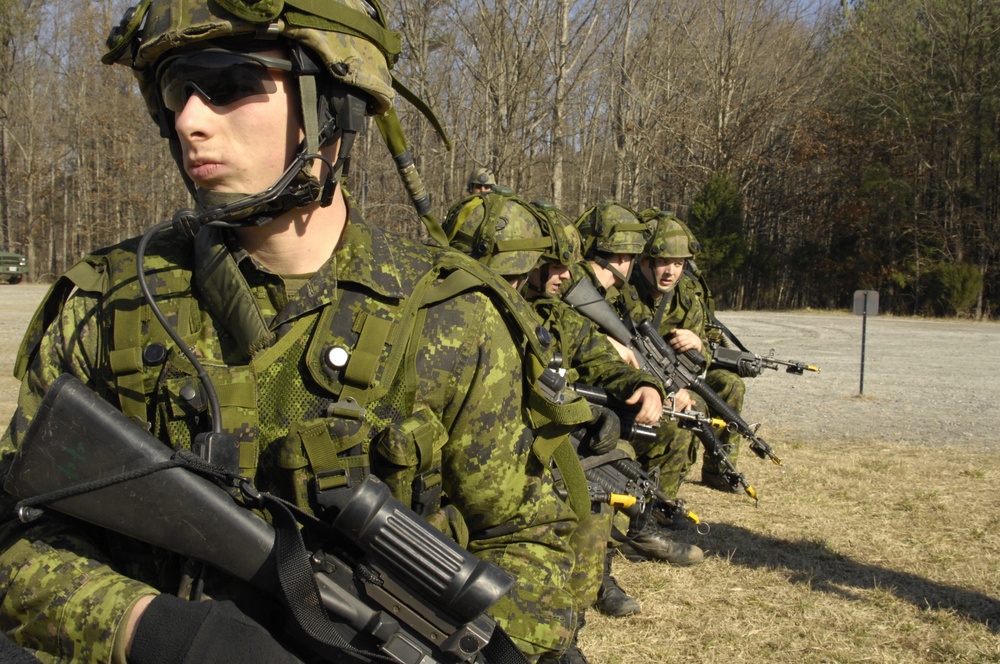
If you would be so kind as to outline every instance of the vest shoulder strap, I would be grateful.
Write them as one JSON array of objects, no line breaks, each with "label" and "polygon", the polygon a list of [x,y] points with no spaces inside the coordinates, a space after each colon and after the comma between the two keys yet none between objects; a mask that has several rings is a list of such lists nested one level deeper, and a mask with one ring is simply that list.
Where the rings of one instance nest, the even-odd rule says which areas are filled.
[{"label": "vest shoulder strap", "polygon": [[62,310],[72,293],[77,290],[100,293],[106,292],[108,282],[107,271],[103,262],[96,257],[88,257],[77,263],[52,285],[33,316],[22,341],[14,367],[14,375],[18,380],[22,380],[39,349],[42,338],[53,322],[58,319]]}]

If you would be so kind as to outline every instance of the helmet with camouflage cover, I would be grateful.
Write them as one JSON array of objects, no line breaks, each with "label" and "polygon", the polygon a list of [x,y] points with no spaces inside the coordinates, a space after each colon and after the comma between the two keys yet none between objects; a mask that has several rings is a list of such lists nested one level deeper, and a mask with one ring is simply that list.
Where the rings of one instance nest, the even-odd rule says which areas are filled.
[{"label": "helmet with camouflage cover", "polygon": [[545,231],[551,238],[551,247],[543,253],[543,258],[568,267],[583,260],[582,247],[582,239],[572,220],[561,210],[555,207],[550,201],[539,200],[531,202],[535,209],[545,216],[547,223]]},{"label": "helmet with camouflage cover", "polygon": [[652,258],[692,258],[696,253],[695,249],[697,242],[692,240],[693,236],[685,224],[675,217],[667,213],[654,217],[655,227],[646,246],[645,255]]},{"label": "helmet with camouflage cover", "polygon": [[[107,42],[109,51],[101,58],[105,64],[122,64],[132,69],[150,114],[159,123],[162,135],[170,139],[175,161],[180,159],[172,112],[165,105],[159,81],[170,61],[192,55],[196,50],[243,55],[276,48],[286,50],[288,59],[275,68],[287,70],[297,79],[302,122],[305,136],[299,155],[315,155],[321,146],[340,140],[342,146],[326,183],[321,187],[309,167],[315,157],[301,161],[295,181],[300,191],[307,188],[312,198],[299,194],[297,202],[285,202],[285,210],[332,195],[332,186],[345,168],[354,135],[363,126],[365,114],[383,114],[392,110],[393,80],[390,71],[400,51],[400,35],[388,29],[384,14],[376,0],[328,0],[321,2],[296,0],[143,0],[127,11],[120,24],[112,30]],[[201,206],[226,205],[251,194],[215,194],[196,189],[181,169],[189,188]]]},{"label": "helmet with camouflage cover", "polygon": [[452,210],[443,225],[451,247],[475,258],[502,276],[511,277],[528,274],[551,247],[551,240],[548,236],[545,218],[531,205],[515,195],[501,192],[487,192],[469,198]]},{"label": "helmet with camouflage cover", "polygon": [[587,210],[575,223],[583,241],[583,253],[585,258],[592,259],[597,253],[638,255],[642,253],[646,242],[646,224],[641,221],[636,213],[622,203],[608,200],[600,203]]},{"label": "helmet with camouflage cover", "polygon": [[494,174],[489,168],[478,168],[473,170],[470,174],[467,185],[467,191],[472,192],[473,187],[481,187],[490,190],[495,189],[497,185],[496,179]]},{"label": "helmet with camouflage cover", "polygon": [[[640,212],[640,218],[645,220],[647,224],[649,237],[646,247],[645,254],[654,257],[682,257],[693,258],[701,252],[701,246],[689,226],[669,212],[656,207],[651,207]],[[673,224],[670,231],[663,231],[663,235],[656,235],[660,222],[668,219]],[[676,231],[679,226],[687,238],[686,246],[678,238]],[[682,253],[666,253],[672,251],[677,251]],[[666,243],[669,236],[670,242]]]}]

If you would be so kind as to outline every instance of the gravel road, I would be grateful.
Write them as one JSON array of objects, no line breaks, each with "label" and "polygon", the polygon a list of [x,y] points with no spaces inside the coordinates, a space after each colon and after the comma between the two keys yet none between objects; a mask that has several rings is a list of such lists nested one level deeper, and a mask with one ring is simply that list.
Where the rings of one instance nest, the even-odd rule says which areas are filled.
[{"label": "gravel road", "polygon": [[773,347],[777,358],[800,360],[818,366],[822,371],[799,376],[769,370],[748,382],[744,419],[763,422],[760,434],[767,439],[770,432],[779,432],[783,438],[808,442],[833,441],[844,438],[929,443],[977,443],[1000,448],[1000,323],[869,316],[866,321],[863,394],[861,388],[862,317],[843,313],[719,312],[718,316],[752,352],[766,356]]},{"label": "gravel road", "polygon": [[[719,312],[719,318],[754,352],[766,356],[772,348],[779,359],[798,360],[819,366],[822,372],[799,376],[768,370],[759,377],[748,380],[744,419],[761,423],[760,435],[770,442],[787,443],[793,441],[824,443],[845,439],[922,443],[979,444],[1000,449],[1000,324],[868,316],[865,338],[864,390],[860,392],[862,317],[839,313]],[[10,374],[23,332],[47,288],[35,285],[0,286],[0,417],[0,421],[8,421],[17,398],[17,384]]]}]

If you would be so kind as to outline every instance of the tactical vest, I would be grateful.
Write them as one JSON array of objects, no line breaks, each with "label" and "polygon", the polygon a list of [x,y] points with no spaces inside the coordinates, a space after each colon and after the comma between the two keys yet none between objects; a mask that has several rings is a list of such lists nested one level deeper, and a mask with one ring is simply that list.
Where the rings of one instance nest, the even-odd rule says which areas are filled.
[{"label": "tactical vest", "polygon": [[[337,285],[333,301],[317,311],[292,320],[277,338],[267,330],[245,280],[227,251],[215,250],[207,277],[200,258],[197,270],[190,242],[166,232],[150,243],[143,269],[166,320],[198,356],[218,395],[222,429],[239,439],[238,473],[255,479],[261,489],[285,495],[289,476],[294,501],[304,509],[330,504],[333,492],[352,487],[372,471],[384,479],[399,499],[426,516],[441,505],[441,451],[449,435],[435,413],[424,406],[414,408],[415,360],[426,315],[430,307],[466,292],[485,293],[506,319],[516,343],[521,344],[530,421],[536,431],[532,451],[545,467],[554,459],[565,477],[577,477],[570,501],[578,513],[590,512],[585,480],[566,435],[569,427],[591,417],[583,399],[564,402],[550,398],[537,382],[551,355],[536,335],[537,320],[528,306],[499,276],[456,252],[414,246],[409,259],[419,263],[412,280],[401,284],[402,297],[378,297],[354,284]],[[137,282],[134,247],[126,244],[83,259],[52,287],[25,336],[15,373],[22,379],[44,333],[74,289],[102,294],[97,319],[102,337],[95,388],[129,416],[148,425],[156,436],[176,447],[190,447],[197,433],[210,429],[208,399],[194,366],[177,348],[143,296]],[[375,243],[385,241],[379,230],[365,227]]]}]

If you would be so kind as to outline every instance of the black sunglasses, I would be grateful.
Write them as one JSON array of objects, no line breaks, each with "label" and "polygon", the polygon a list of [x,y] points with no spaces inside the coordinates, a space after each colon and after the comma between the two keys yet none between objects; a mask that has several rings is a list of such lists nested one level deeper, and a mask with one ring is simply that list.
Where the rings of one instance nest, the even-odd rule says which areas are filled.
[{"label": "black sunglasses", "polygon": [[292,71],[292,63],[287,60],[255,54],[233,52],[220,49],[206,49],[191,54],[174,56],[166,60],[157,67],[157,78],[160,97],[165,108],[178,114],[184,107],[191,94],[196,92],[213,106],[221,107],[251,96],[271,94],[278,90],[270,70]]}]

